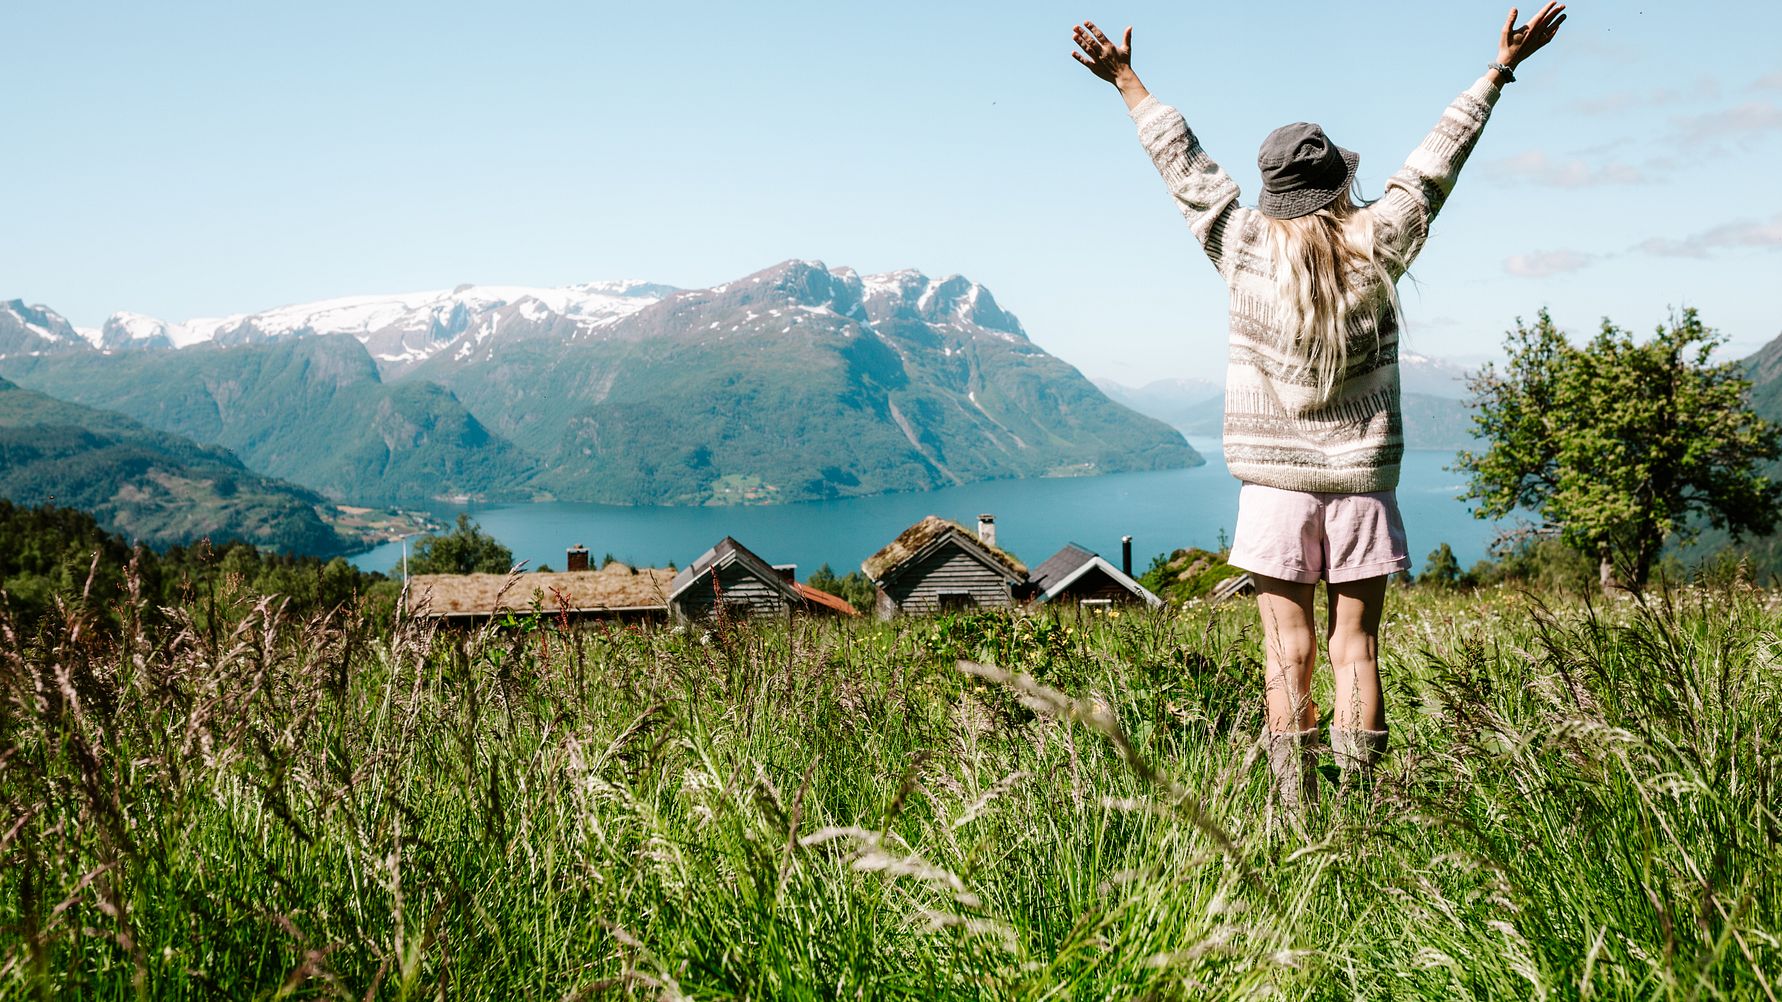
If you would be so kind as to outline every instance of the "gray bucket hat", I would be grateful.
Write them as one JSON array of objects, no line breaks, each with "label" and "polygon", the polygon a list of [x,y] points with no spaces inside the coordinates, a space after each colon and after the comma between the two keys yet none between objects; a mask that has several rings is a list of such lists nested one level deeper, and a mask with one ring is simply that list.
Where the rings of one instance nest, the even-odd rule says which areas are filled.
[{"label": "gray bucket hat", "polygon": [[1274,130],[1263,142],[1257,159],[1264,184],[1258,207],[1265,215],[1280,219],[1296,218],[1325,207],[1353,183],[1359,160],[1358,154],[1334,145],[1319,125],[1299,121]]}]

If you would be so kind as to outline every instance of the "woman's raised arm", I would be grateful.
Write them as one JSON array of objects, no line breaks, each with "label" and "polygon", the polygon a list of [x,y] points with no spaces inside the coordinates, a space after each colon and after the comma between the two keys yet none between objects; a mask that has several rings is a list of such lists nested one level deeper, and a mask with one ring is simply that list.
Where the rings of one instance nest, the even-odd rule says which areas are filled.
[{"label": "woman's raised arm", "polygon": [[1131,27],[1126,28],[1122,44],[1114,44],[1092,21],[1076,26],[1072,35],[1080,50],[1071,52],[1075,59],[1119,90],[1138,129],[1139,136],[1177,206],[1215,267],[1224,275],[1224,232],[1238,208],[1239,190],[1234,180],[1207,155],[1179,112],[1155,100],[1131,68]]},{"label": "woman's raised arm", "polygon": [[1514,68],[1552,40],[1565,18],[1565,5],[1553,0],[1523,27],[1514,27],[1518,11],[1512,8],[1501,32],[1496,59],[1478,81],[1449,105],[1438,123],[1387,182],[1385,193],[1374,208],[1384,225],[1379,236],[1392,250],[1399,270],[1408,269],[1427,239],[1429,226],[1452,191],[1460,171],[1475,146],[1504,85],[1514,81]]}]

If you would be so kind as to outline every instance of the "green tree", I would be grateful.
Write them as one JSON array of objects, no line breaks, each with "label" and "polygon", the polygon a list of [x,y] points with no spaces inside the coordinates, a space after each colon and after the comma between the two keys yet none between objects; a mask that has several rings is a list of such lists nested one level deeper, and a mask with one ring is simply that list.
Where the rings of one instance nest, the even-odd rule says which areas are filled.
[{"label": "green tree", "polygon": [[863,613],[872,610],[876,595],[871,581],[860,571],[853,571],[845,576],[838,576],[828,564],[824,563],[809,575],[806,582],[811,587],[841,597]]},{"label": "green tree", "polygon": [[1490,446],[1482,453],[1461,451],[1455,468],[1471,477],[1466,497],[1478,501],[1476,516],[1497,519],[1520,509],[1539,513],[1545,529],[1571,547],[1598,560],[1605,588],[1617,579],[1636,591],[1644,588],[1653,564],[1669,538],[1691,536],[1702,522],[1738,536],[1767,532],[1776,522],[1782,490],[1761,474],[1762,464],[1782,454],[1778,430],[1749,409],[1749,383],[1738,363],[1713,361],[1713,351],[1725,341],[1688,308],[1643,343],[1605,319],[1598,334],[1582,347],[1571,345],[1543,309],[1532,327],[1519,323],[1506,337],[1506,364],[1485,366],[1471,381],[1476,434]]},{"label": "green tree", "polygon": [[1444,588],[1454,588],[1466,583],[1466,577],[1448,542],[1444,542],[1428,555],[1424,570],[1417,578],[1416,583]]},{"label": "green tree", "polygon": [[419,540],[409,561],[408,570],[409,574],[439,574],[508,573],[514,564],[512,551],[471,521],[467,514],[460,513],[454,528],[442,534],[424,536]]}]

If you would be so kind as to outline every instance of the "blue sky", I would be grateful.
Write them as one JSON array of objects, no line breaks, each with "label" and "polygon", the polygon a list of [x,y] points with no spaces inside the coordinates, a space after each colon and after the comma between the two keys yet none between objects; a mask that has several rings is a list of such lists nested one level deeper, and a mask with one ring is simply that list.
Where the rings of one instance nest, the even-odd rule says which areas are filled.
[{"label": "blue sky", "polygon": [[[0,296],[44,303],[87,326],[120,309],[180,320],[340,295],[448,287],[467,281],[549,285],[627,276],[704,287],[794,256],[871,271],[910,267],[983,281],[1041,345],[1090,373],[1129,383],[1222,371],[1224,296],[1137,144],[1117,94],[1068,58],[1071,24],[1135,25],[1135,64],[1155,93],[1177,106],[1254,202],[1256,143],[1277,124],[1312,119],[1363,157],[1359,177],[1370,196],[1491,56],[1506,7],[1495,2],[1339,5],[1283,0],[1270,18],[1247,5],[1160,3],[879,4],[219,3],[9,5],[0,102],[14,145],[0,174],[8,227],[0,243]],[[1581,1],[1555,44],[1529,62],[1505,95],[1405,292],[1412,350],[1471,360],[1492,352],[1516,317],[1549,306],[1563,327],[1589,332],[1603,316],[1645,331],[1675,306],[1694,305],[1744,353],[1782,332],[1782,192],[1774,182],[1782,140],[1782,4]]]}]

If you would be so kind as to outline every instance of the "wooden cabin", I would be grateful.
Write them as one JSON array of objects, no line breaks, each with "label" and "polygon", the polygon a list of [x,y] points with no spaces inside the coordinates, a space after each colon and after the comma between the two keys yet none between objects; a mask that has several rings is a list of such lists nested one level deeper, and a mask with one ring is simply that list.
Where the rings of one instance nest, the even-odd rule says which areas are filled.
[{"label": "wooden cabin", "polygon": [[726,615],[736,618],[789,615],[792,610],[805,608],[807,601],[790,579],[792,575],[769,564],[731,537],[727,536],[675,576],[668,593],[670,606],[677,619],[699,620],[713,616],[721,603]]},{"label": "wooden cabin", "polygon": [[1238,596],[1256,594],[1256,581],[1250,572],[1245,572],[1220,582],[1211,592],[1208,597],[1214,602],[1221,602]]},{"label": "wooden cabin", "polygon": [[1130,571],[1114,565],[1096,553],[1072,542],[1034,569],[1030,582],[1033,592],[1031,602],[1090,608],[1142,604],[1154,607],[1162,604],[1161,600],[1131,576]]},{"label": "wooden cabin", "polygon": [[903,531],[896,539],[862,563],[861,570],[874,584],[877,595],[875,612],[879,619],[889,619],[898,614],[925,614],[981,608],[1012,608],[1024,594],[1028,576],[1026,568],[1017,558],[995,546],[993,516],[981,516],[977,534],[950,520],[931,515]]},{"label": "wooden cabin", "polygon": [[661,621],[669,614],[669,587],[675,572],[656,568],[634,568],[615,562],[595,571],[545,572],[514,574],[414,575],[407,582],[407,603],[417,617],[435,619],[446,623],[470,625],[506,614],[525,614],[534,611],[575,620]]}]

